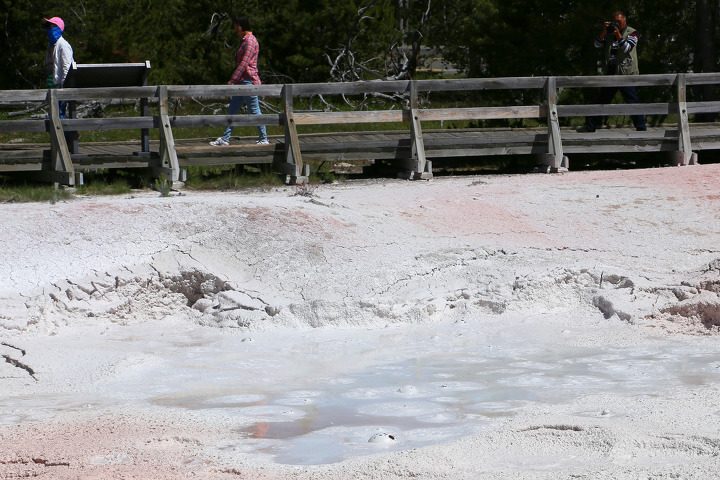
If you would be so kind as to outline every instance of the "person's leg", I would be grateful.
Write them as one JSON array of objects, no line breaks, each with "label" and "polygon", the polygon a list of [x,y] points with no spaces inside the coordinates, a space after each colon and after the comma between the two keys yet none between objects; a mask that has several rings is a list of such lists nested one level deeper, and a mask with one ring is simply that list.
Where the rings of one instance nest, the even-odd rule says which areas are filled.
[{"label": "person's leg", "polygon": [[[259,106],[259,100],[257,96],[249,96],[244,98],[244,103],[247,107],[250,114],[261,115],[262,113]],[[258,141],[261,142],[266,142],[267,140],[266,126],[262,125],[257,127],[259,136]],[[252,85],[252,82],[248,80],[244,80],[242,83],[246,85]]]},{"label": "person's leg", "polygon": [[[257,96],[247,97],[247,103],[248,109],[251,114],[261,115],[262,113],[259,106],[259,100]],[[259,136],[258,139],[259,142],[267,142],[267,137],[266,126],[262,125],[257,127]]]},{"label": "person's leg", "polygon": [[[596,99],[595,104],[607,104],[611,102],[617,90],[617,87],[602,87]],[[588,131],[595,131],[596,127],[602,124],[602,116],[593,116],[586,118],[585,126]]]},{"label": "person's leg", "polygon": [[[237,96],[233,96],[228,107],[228,115],[234,115],[238,113],[243,103],[243,97]],[[233,127],[228,126],[221,138],[226,141],[229,141],[232,135]]]},{"label": "person's leg", "polygon": [[[635,87],[631,86],[621,87],[620,91],[626,103],[631,104],[635,104],[640,103]],[[646,120],[644,115],[631,115],[631,118],[636,129],[636,130],[643,131],[647,130],[646,124]]]},{"label": "person's leg", "polygon": [[67,117],[67,113],[68,101],[60,101],[59,104],[59,118],[62,119],[66,119]]}]

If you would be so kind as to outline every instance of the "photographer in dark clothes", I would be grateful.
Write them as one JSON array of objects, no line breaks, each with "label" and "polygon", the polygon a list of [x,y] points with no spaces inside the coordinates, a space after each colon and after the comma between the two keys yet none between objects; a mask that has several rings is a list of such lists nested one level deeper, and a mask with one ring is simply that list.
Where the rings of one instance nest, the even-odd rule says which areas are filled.
[{"label": "photographer in dark clothes", "polygon": [[[614,20],[605,22],[603,30],[595,40],[595,48],[604,48],[603,72],[607,75],[638,75],[639,71],[637,55],[637,47],[639,35],[635,29],[627,25],[626,17],[622,11],[617,11],[612,14]],[[634,86],[626,86],[622,87],[602,87],[595,103],[604,104],[610,103],[618,89],[619,89],[626,103],[639,103],[639,99]],[[596,126],[602,122],[602,117],[586,117],[585,125],[580,130],[594,133]],[[636,130],[641,131],[647,130],[644,115],[632,115],[631,117]]]}]

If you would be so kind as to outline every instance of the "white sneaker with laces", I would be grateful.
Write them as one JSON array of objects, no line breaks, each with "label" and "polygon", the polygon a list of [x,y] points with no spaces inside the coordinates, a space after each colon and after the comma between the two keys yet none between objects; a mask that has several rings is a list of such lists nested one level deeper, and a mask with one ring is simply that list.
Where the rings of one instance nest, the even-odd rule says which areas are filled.
[{"label": "white sneaker with laces", "polygon": [[219,137],[215,140],[210,142],[210,145],[217,146],[225,146],[229,145],[229,142],[221,137]]},{"label": "white sneaker with laces", "polygon": [[269,143],[269,141],[267,139],[257,140],[256,144],[261,145],[268,145]]}]

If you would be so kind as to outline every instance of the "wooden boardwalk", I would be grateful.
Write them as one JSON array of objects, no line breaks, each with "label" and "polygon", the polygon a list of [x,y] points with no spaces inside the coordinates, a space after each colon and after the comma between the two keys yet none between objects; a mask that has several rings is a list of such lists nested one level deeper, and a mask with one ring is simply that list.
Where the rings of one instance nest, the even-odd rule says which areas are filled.
[{"label": "wooden boardwalk", "polygon": [[[291,181],[302,181],[308,176],[307,161],[355,161],[394,160],[400,175],[409,178],[432,178],[432,160],[503,155],[535,155],[548,172],[568,170],[572,155],[600,153],[669,152],[669,163],[680,165],[696,164],[699,151],[720,149],[720,123],[691,123],[690,114],[720,113],[720,102],[687,102],[686,91],[689,85],[720,84],[720,74],[670,74],[605,77],[536,77],[522,78],[435,80],[251,86],[185,86],[82,88],[41,91],[0,91],[0,102],[47,102],[51,111],[48,120],[0,120],[0,132],[50,132],[50,143],[43,145],[12,143],[0,144],[0,172],[36,172],[45,180],[71,185],[82,182],[82,170],[147,167],[152,175],[182,181],[186,167],[194,165],[268,164]],[[282,113],[259,115],[172,115],[170,101],[185,98],[226,98],[230,95],[253,95],[280,98],[284,106]],[[596,105],[559,105],[558,91],[569,88],[600,87],[609,85],[666,86],[672,98],[664,103]],[[541,94],[539,104],[520,106],[472,106],[456,108],[420,108],[420,91],[429,93],[505,89],[538,90]],[[158,114],[133,117],[78,119],[59,119],[57,103],[63,99],[71,102],[118,98],[157,102]],[[295,110],[295,97],[371,95],[392,93],[408,101],[401,109],[352,111]],[[234,138],[230,146],[216,147],[209,145],[209,139],[174,139],[173,129],[192,128],[252,127],[260,125],[281,126],[285,133],[271,138],[270,145],[255,145],[255,138]],[[626,116],[636,114],[659,115],[676,121],[640,132],[628,127],[603,128],[591,133],[560,127],[560,118],[591,116]],[[422,128],[425,121],[507,120],[527,118],[539,120],[547,125],[539,128],[470,128],[433,130]],[[116,129],[144,131],[142,139],[135,142],[97,143],[78,142],[76,149],[66,143],[65,132]],[[298,125],[336,125],[340,124],[387,123],[408,125],[407,130],[377,131],[332,132],[319,134],[298,134]],[[149,129],[158,131],[160,140],[147,141]]]},{"label": "wooden boardwalk", "polygon": [[[476,157],[515,154],[546,154],[548,147],[548,135],[545,129],[509,129],[428,130],[423,132],[426,158],[431,159],[462,157]],[[383,131],[297,135],[304,160],[323,161],[356,161],[407,159],[413,151],[409,132]],[[650,127],[646,132],[639,132],[629,127],[599,129],[592,133],[580,133],[572,129],[561,129],[564,151],[567,155],[592,153],[663,152],[677,151],[678,138],[677,125]],[[209,139],[175,139],[175,149],[180,167],[196,165],[265,164],[282,161],[286,150],[284,138],[270,136],[270,145],[255,145],[255,137],[235,138],[230,146],[216,147],[209,145]],[[150,155],[140,153],[140,142],[107,142],[79,143],[79,153],[71,155],[74,167],[79,170],[118,168],[148,168],[159,156],[159,141],[150,141]],[[50,155],[50,144],[0,144],[0,172],[40,171]],[[696,151],[720,149],[720,124],[690,124],[692,149]]]}]

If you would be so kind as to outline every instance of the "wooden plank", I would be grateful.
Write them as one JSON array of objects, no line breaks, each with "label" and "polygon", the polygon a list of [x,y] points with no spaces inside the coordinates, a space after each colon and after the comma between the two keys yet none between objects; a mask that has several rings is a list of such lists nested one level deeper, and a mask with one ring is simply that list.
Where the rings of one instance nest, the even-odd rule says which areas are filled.
[{"label": "wooden plank", "polygon": [[686,100],[686,79],[685,75],[680,74],[677,78],[676,92],[677,96],[678,122],[678,148],[681,159],[679,162],[682,166],[690,164],[692,156],[692,147],[690,137],[690,133]]},{"label": "wooden plank", "polygon": [[[387,142],[393,142],[398,140],[399,136],[397,135],[392,135],[384,134],[381,132],[369,132],[365,133],[359,132],[353,136],[347,138],[343,141],[364,141]],[[409,138],[408,134],[404,134],[399,138]]]},{"label": "wooden plank", "polygon": [[340,112],[294,112],[295,121],[297,125],[314,125],[344,123],[376,123],[399,122],[408,122],[410,119],[409,113],[405,111],[395,110],[384,110],[382,111],[362,111]]},{"label": "wooden plank", "polygon": [[284,112],[284,152],[282,166],[280,167],[283,171],[288,172],[291,177],[291,182],[294,183],[302,175],[303,165],[302,154],[298,137],[297,128],[297,123],[294,113],[294,97],[292,85],[286,85],[283,90]]},{"label": "wooden plank", "polygon": [[47,132],[47,120],[26,120],[6,120],[0,121],[0,133],[30,133]]},{"label": "wooden plank", "polygon": [[105,117],[103,118],[67,119],[61,120],[64,130],[69,131],[92,130],[124,130],[159,128],[159,120],[153,117]]},{"label": "wooden plank", "polygon": [[236,156],[230,157],[198,157],[186,158],[179,155],[179,163],[180,167],[197,166],[211,166],[234,165],[249,164],[247,165],[264,164],[272,164],[274,159],[273,155],[267,155],[260,157],[240,157]]},{"label": "wooden plank", "polygon": [[677,113],[677,105],[668,103],[640,103],[636,104],[604,104],[576,105],[557,105],[558,117],[570,117],[596,115],[598,116],[629,115],[639,114],[652,115],[667,115]]},{"label": "wooden plank", "polygon": [[99,157],[73,158],[73,164],[76,169],[95,169],[118,168],[149,168],[157,165],[157,157],[143,156],[125,156],[120,155],[111,157]]},{"label": "wooden plank", "polygon": [[547,134],[538,135],[534,137],[528,137],[524,135],[515,135],[511,134],[501,136],[467,135],[456,138],[442,138],[430,137],[425,139],[426,148],[441,146],[448,146],[457,145],[461,146],[476,145],[478,146],[500,144],[506,145],[517,144],[525,144],[542,143],[547,145]]},{"label": "wooden plank", "polygon": [[720,149],[720,138],[713,140],[699,140],[693,137],[692,145],[692,149],[701,151],[704,150],[715,150]]},{"label": "wooden plank", "polygon": [[188,86],[176,85],[167,85],[169,98],[196,97],[206,97],[210,98],[215,97],[248,96],[280,97],[283,85],[219,85],[215,86],[211,85],[192,85]]},{"label": "wooden plank", "polygon": [[365,150],[369,151],[374,150],[385,150],[397,148],[399,145],[403,145],[409,148],[411,144],[409,139],[402,142],[398,141],[388,141],[378,142],[370,141],[348,142],[340,142],[333,145],[319,144],[307,145],[303,144],[303,151],[306,152],[310,151],[317,152],[346,151]]},{"label": "wooden plank", "polygon": [[273,114],[251,115],[207,115],[185,116],[174,116],[170,117],[171,124],[175,128],[190,128],[213,127],[242,126],[259,126],[263,125],[280,126],[284,125],[282,116],[278,114]]},{"label": "wooden plank", "polygon": [[0,163],[0,172],[10,173],[17,172],[28,172],[39,171],[43,169],[42,160],[34,163],[22,163],[10,164]]},{"label": "wooden plank", "polygon": [[409,91],[409,81],[403,80],[401,81],[372,81],[352,82],[297,84],[293,84],[293,94],[297,96],[328,95],[353,95],[373,93],[399,93]]},{"label": "wooden plank", "polygon": [[698,138],[711,139],[720,138],[720,125],[712,127],[702,126],[698,127],[693,124],[690,124],[690,135],[692,139]]},{"label": "wooden plank", "polygon": [[100,145],[88,147],[87,144],[82,144],[77,154],[75,155],[91,155],[95,156],[100,155],[115,155],[122,151],[122,149],[112,145]]},{"label": "wooden plank", "polygon": [[42,159],[44,154],[43,155],[44,149],[40,148],[41,149],[4,149],[0,150],[0,163],[19,163],[30,161],[34,161],[39,158]]},{"label": "wooden plank", "polygon": [[688,114],[700,113],[720,113],[720,102],[716,101],[708,101],[706,102],[688,102],[686,103]]},{"label": "wooden plank", "polygon": [[427,149],[428,158],[468,157],[481,156],[525,155],[535,154],[539,155],[544,153],[546,147],[528,146],[494,146],[483,148],[463,148]]},{"label": "wooden plank", "polygon": [[74,185],[75,175],[63,129],[59,116],[59,105],[57,91],[55,88],[48,91],[48,99],[50,111],[50,120],[49,131],[51,142],[51,158],[50,160],[51,172],[48,172],[49,176],[60,180],[53,180],[68,185]]},{"label": "wooden plank", "polygon": [[487,119],[539,118],[545,115],[546,108],[541,106],[513,106],[511,107],[476,107],[449,109],[423,109],[419,110],[420,117],[422,121],[441,121],[464,120]]},{"label": "wooden plank", "polygon": [[710,72],[708,73],[686,73],[686,85],[699,85],[716,84],[720,84],[720,72]]},{"label": "wooden plank", "polygon": [[32,102],[45,102],[47,99],[48,91],[46,90],[34,89],[36,90],[0,90],[0,103],[5,104]]},{"label": "wooden plank", "polygon": [[159,116],[160,124],[159,128],[160,138],[160,146],[159,151],[160,163],[159,168],[168,169],[171,173],[171,182],[177,182],[180,178],[180,171],[175,146],[174,138],[169,117],[169,108],[167,90],[167,86],[160,86],[158,90],[160,115]]},{"label": "wooden plank", "polygon": [[418,109],[418,89],[416,81],[412,81],[410,87],[411,98],[410,103],[410,113],[411,117],[410,126],[411,158],[408,166],[412,167],[411,169],[413,178],[421,179],[427,179],[432,178],[432,169],[425,155],[425,149],[420,117]]},{"label": "wooden plank", "polygon": [[75,173],[71,174],[68,172],[61,171],[43,170],[37,171],[30,171],[31,177],[39,181],[46,182],[54,183],[62,185],[75,185]]},{"label": "wooden plank", "polygon": [[129,99],[152,98],[157,96],[158,87],[152,86],[145,86],[141,87],[109,87],[87,88],[69,88],[57,89],[59,100],[76,101],[98,100],[109,99]]},{"label": "wooden plank", "polygon": [[547,79],[546,87],[547,109],[547,138],[548,146],[547,155],[542,157],[547,162],[547,166],[557,172],[561,167],[567,169],[567,158],[564,157],[557,111],[557,89],[554,76]]},{"label": "wooden plank", "polygon": [[[103,151],[106,149],[111,149],[118,152],[124,152],[127,154],[131,154],[139,149],[142,144],[138,141],[123,141],[119,142],[89,142],[81,144],[81,150],[91,153],[99,151]],[[151,144],[153,149],[157,151],[159,147],[159,141],[153,141]]]},{"label": "wooden plank", "polygon": [[572,145],[566,145],[564,150],[566,154],[571,154],[576,153],[580,154],[603,153],[630,153],[653,152],[670,152],[677,151],[677,145],[675,141],[671,143],[664,143],[657,145],[637,145],[632,148],[625,146],[609,143],[578,146]]},{"label": "wooden plank", "polygon": [[327,144],[333,144],[338,140],[334,136],[330,135],[326,136],[316,136],[305,138],[302,144],[312,143]]},{"label": "wooden plank", "polygon": [[543,89],[546,80],[545,77],[501,77],[497,78],[479,78],[457,79],[421,80],[417,80],[418,90],[430,92],[445,91],[464,91],[473,90],[477,91],[486,90],[509,89]]},{"label": "wooden plank", "polygon": [[623,75],[601,76],[560,76],[556,77],[557,88],[607,87],[616,86],[671,86],[675,83],[676,74],[646,74],[642,75]]}]

